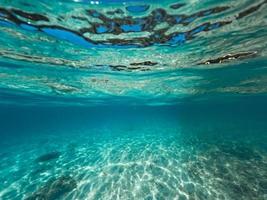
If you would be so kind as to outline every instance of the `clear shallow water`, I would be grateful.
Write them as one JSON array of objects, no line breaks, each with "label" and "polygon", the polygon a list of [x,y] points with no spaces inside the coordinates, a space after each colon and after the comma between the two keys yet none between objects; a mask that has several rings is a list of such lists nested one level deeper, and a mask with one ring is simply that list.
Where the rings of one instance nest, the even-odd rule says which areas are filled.
[{"label": "clear shallow water", "polygon": [[267,200],[267,188],[266,87],[266,1],[178,1],[74,1],[40,1],[34,3],[23,1],[4,1],[0,2],[0,156],[0,199],[25,199],[29,200],[46,199],[180,199],[227,199]]},{"label": "clear shallow water", "polygon": [[[217,103],[186,105],[178,107],[127,107],[65,108],[53,108],[5,107],[1,108],[1,120],[5,125],[1,127],[1,181],[0,194],[2,199],[38,199],[34,194],[47,184],[49,180],[70,175],[77,185],[62,193],[61,197],[47,199],[256,199],[266,199],[267,174],[266,117],[266,104],[254,98],[252,102],[248,102],[225,104]],[[10,126],[10,121],[16,122],[16,127]],[[256,103],[265,107],[252,107]],[[58,191],[60,186],[55,187]]]}]

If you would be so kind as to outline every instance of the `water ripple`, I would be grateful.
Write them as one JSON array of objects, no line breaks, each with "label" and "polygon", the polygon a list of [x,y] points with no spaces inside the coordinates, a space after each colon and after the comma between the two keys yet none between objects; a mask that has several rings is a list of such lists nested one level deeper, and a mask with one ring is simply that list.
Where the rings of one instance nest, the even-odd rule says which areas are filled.
[{"label": "water ripple", "polygon": [[[195,97],[205,94],[225,93],[232,94],[240,93],[245,94],[265,94],[265,89],[258,83],[252,88],[246,87],[239,89],[239,82],[246,81],[248,73],[241,71],[242,66],[251,72],[249,78],[254,79],[261,75],[266,73],[265,65],[266,55],[266,0],[256,2],[246,1],[223,1],[219,3],[211,0],[206,3],[195,2],[179,3],[172,1],[167,1],[163,4],[156,2],[147,3],[135,2],[123,4],[122,2],[91,4],[89,8],[84,5],[88,2],[81,3],[69,2],[43,2],[38,5],[32,5],[23,1],[15,1],[11,3],[1,2],[0,7],[0,58],[1,90],[5,90],[11,93],[15,90],[25,98],[30,94],[43,95],[48,98],[53,97],[93,99],[103,100],[110,97],[116,97],[133,98],[146,101],[155,99],[160,103],[172,102],[182,98]],[[225,79],[218,80],[217,84],[211,85],[219,76],[223,77],[228,76],[228,68],[241,69],[233,72],[231,84]],[[252,68],[259,66],[263,68],[258,70],[260,74],[256,74]],[[9,99],[3,92],[3,99]],[[222,69],[219,74],[218,68]]]}]

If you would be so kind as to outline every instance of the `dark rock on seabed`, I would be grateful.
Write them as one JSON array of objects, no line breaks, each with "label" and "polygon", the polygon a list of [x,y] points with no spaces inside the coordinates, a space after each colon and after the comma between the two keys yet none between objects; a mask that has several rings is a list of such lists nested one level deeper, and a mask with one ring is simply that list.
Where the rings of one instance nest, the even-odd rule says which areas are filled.
[{"label": "dark rock on seabed", "polygon": [[64,175],[66,176],[62,176],[56,179],[49,180],[44,186],[25,199],[26,200],[55,200],[61,198],[65,195],[70,192],[77,187],[77,183],[76,182],[72,177],[68,176]]},{"label": "dark rock on seabed", "polygon": [[49,160],[57,159],[61,154],[62,153],[55,151],[57,152],[52,152],[39,156],[36,160],[36,162],[42,162],[51,161]]}]

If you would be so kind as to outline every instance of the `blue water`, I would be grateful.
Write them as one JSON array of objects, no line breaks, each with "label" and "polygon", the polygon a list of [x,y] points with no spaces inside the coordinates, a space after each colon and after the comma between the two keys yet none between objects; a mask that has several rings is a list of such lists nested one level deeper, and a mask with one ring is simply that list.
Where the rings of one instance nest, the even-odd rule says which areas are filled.
[{"label": "blue water", "polygon": [[159,1],[131,0],[98,0],[35,1],[15,0],[9,1],[1,0],[0,5],[0,193],[0,200],[113,200],[117,199],[122,200],[174,200],[267,200],[267,58],[267,22],[267,1],[236,0],[177,1],[171,0]]}]

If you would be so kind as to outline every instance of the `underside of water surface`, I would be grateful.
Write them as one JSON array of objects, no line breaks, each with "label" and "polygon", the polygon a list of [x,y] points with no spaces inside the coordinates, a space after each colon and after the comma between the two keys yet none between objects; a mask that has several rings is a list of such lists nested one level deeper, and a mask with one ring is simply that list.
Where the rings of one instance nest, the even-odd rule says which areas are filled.
[{"label": "underside of water surface", "polygon": [[64,0],[52,1],[0,0],[0,200],[162,200],[267,200],[267,27],[267,0],[237,0],[187,0]]}]

